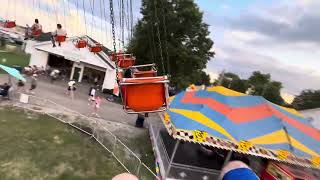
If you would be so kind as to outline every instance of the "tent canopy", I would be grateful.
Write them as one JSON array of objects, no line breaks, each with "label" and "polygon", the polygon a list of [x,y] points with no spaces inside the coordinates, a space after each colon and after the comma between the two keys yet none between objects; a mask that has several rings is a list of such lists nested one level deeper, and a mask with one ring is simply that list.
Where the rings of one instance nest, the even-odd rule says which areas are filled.
[{"label": "tent canopy", "polygon": [[310,166],[318,163],[320,154],[320,132],[316,129],[304,118],[295,110],[276,105],[259,96],[251,96],[228,89],[221,86],[215,86],[204,90],[189,92],[183,92],[177,95],[172,99],[169,110],[164,119],[165,124],[170,133],[176,138],[180,139],[204,144],[226,149],[232,150],[278,160],[284,160],[288,162],[295,163],[306,166]]},{"label": "tent canopy", "polygon": [[14,77],[19,80],[21,80],[25,82],[26,82],[26,80],[20,73],[17,69],[6,66],[0,64],[0,69],[4,70],[5,71],[10,75]]}]

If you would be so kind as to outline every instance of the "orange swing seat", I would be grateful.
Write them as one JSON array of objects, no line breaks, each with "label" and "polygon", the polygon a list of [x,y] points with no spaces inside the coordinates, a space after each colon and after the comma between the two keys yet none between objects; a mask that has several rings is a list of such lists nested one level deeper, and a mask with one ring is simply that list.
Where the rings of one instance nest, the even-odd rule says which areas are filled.
[{"label": "orange swing seat", "polygon": [[131,54],[121,54],[123,55],[118,55],[117,58],[117,63],[118,67],[123,68],[128,68],[134,65],[135,63],[135,57]]},{"label": "orange swing seat", "polygon": [[135,63],[135,57],[131,54],[125,54],[122,52],[116,52],[118,53],[113,53],[109,56],[111,60],[117,63],[118,67],[123,68],[125,69],[130,67],[134,65]]},{"label": "orange swing seat", "polygon": [[87,41],[83,39],[79,39],[78,41],[77,39],[77,43],[76,41],[75,47],[80,49],[81,48],[85,48],[87,45]]},{"label": "orange swing seat", "polygon": [[6,28],[12,28],[16,27],[16,25],[15,21],[11,21],[7,20],[9,21],[5,21],[4,26]]},{"label": "orange swing seat", "polygon": [[37,29],[37,30],[32,31],[32,36],[37,37],[39,37],[41,35],[42,31],[41,29]]},{"label": "orange swing seat", "polygon": [[89,48],[90,52],[97,53],[101,52],[102,50],[102,45],[99,43],[95,43],[95,44],[90,46]]},{"label": "orange swing seat", "polygon": [[67,41],[66,40],[66,36],[56,36],[55,39],[55,41],[59,42],[59,43]]},{"label": "orange swing seat", "polygon": [[[131,67],[133,74],[132,72],[132,77],[136,78],[147,77],[156,77],[157,75],[157,69],[155,68],[155,64],[148,64],[144,65],[140,65],[134,66]],[[138,70],[142,68],[147,68],[150,70]]]},{"label": "orange swing seat", "polygon": [[134,113],[148,113],[165,111],[168,106],[168,84],[169,82],[167,76],[157,76],[159,77],[136,78],[123,78],[120,83],[121,93],[123,100],[123,107],[126,112],[131,114]]}]

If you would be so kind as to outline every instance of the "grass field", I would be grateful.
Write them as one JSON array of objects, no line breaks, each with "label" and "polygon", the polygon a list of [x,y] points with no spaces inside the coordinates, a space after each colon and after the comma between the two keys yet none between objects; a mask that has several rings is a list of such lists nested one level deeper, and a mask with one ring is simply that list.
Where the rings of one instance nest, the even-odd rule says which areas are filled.
[{"label": "grass field", "polygon": [[19,66],[24,67],[29,65],[30,55],[28,54],[13,52],[9,52],[0,50],[0,64],[2,64],[8,66]]},{"label": "grass field", "polygon": [[4,108],[0,108],[0,179],[18,180],[22,179],[26,180],[31,179],[39,180],[43,179],[54,180],[59,179],[63,180],[102,179],[106,180],[110,179],[115,175],[125,170],[97,143],[86,135],[48,116],[33,113],[15,109]]}]

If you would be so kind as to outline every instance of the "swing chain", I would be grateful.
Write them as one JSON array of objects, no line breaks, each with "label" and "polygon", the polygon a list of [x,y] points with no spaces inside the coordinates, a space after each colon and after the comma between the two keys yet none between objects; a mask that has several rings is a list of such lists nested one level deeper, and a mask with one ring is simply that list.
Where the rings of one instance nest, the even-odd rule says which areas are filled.
[{"label": "swing chain", "polygon": [[159,45],[159,49],[160,53],[159,51],[161,61],[163,74],[166,74],[166,70],[164,65],[163,52],[161,42],[160,27],[159,29],[160,23],[157,12],[157,7],[158,7],[156,3],[157,3],[157,0],[156,0],[154,1],[153,2],[154,8],[155,24],[157,33],[157,37],[159,42],[158,47]]},{"label": "swing chain", "polygon": [[112,28],[112,35],[113,43],[114,53],[116,53],[116,42],[115,38],[116,40],[115,33],[115,29],[114,16],[113,1],[114,0],[109,0],[110,4],[110,16]]},{"label": "swing chain", "polygon": [[[114,54],[116,54],[116,44],[115,29],[114,16],[113,1],[114,0],[109,0],[110,4],[110,17],[112,28],[112,34],[113,44]],[[116,80],[119,85],[119,76],[118,65],[117,61],[115,61],[116,69]]]}]

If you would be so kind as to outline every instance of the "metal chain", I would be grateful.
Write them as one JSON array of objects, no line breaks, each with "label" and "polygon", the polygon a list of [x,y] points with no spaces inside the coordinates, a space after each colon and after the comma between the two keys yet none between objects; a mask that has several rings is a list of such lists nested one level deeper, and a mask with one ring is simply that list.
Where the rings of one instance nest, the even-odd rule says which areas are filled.
[{"label": "metal chain", "polygon": [[[114,53],[116,53],[116,44],[115,29],[114,16],[113,1],[114,0],[109,0],[110,6],[110,17],[112,28],[112,35],[113,43]],[[115,62],[116,68],[116,79],[117,83],[119,83],[118,66],[117,62]]]},{"label": "metal chain", "polygon": [[86,16],[85,9],[85,5],[84,0],[82,1],[83,3],[83,7],[84,17],[85,25],[86,37],[88,35],[87,28]]},{"label": "metal chain", "polygon": [[130,0],[130,19],[131,23],[130,21],[131,35],[131,40],[133,37],[133,10],[132,6],[133,8],[132,4],[132,0]]},{"label": "metal chain", "polygon": [[112,28],[112,37],[113,43],[114,53],[116,53],[116,44],[115,29],[114,16],[113,1],[114,0],[109,0],[110,4],[110,17]]},{"label": "metal chain", "polygon": [[159,43],[159,46],[160,56],[163,72],[165,75],[166,73],[166,72],[164,64],[163,55],[161,54],[163,54],[161,42],[161,37],[159,27],[160,23],[157,15],[157,11],[156,7],[157,9],[156,2],[158,0],[154,0],[154,10],[156,25],[157,35]]},{"label": "metal chain", "polygon": [[124,51],[124,38],[125,40],[124,33],[124,28],[125,30],[124,26],[125,28],[124,20],[125,22],[124,13],[124,0],[121,0],[121,20],[122,18],[121,25],[121,34],[122,48]]},{"label": "metal chain", "polygon": [[167,46],[168,40],[167,32],[166,19],[166,15],[167,15],[164,9],[164,7],[162,1],[160,0],[160,3],[162,4],[160,4],[162,16],[163,25],[164,33],[164,40],[165,44],[164,42],[166,56],[167,70],[169,75],[171,74],[170,71],[170,62],[168,50],[168,44]]},{"label": "metal chain", "polygon": [[63,5],[63,9],[64,19],[64,23],[65,29],[67,29],[66,16],[66,12],[65,8],[66,10],[65,5],[65,0],[62,1]]}]

